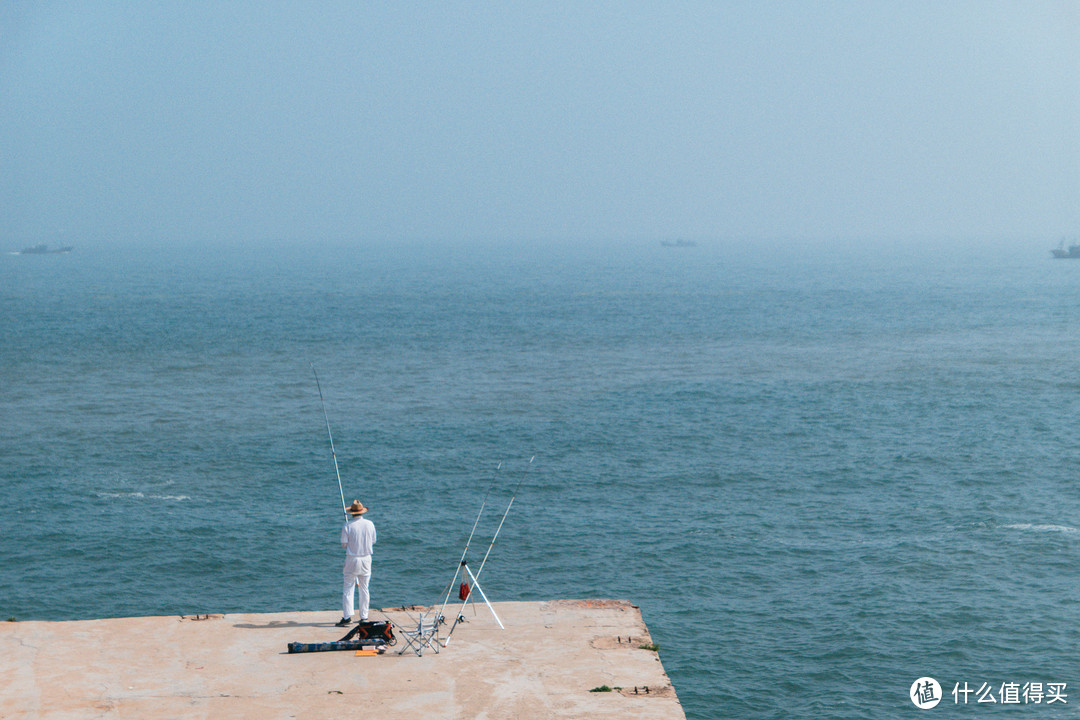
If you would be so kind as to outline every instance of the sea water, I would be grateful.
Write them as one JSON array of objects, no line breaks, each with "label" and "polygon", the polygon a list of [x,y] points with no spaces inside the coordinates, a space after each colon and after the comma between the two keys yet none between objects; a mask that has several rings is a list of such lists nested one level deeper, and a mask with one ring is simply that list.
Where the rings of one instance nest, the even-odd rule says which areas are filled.
[{"label": "sea water", "polygon": [[[487,490],[492,489],[469,556],[474,569],[491,546],[481,583],[492,601],[614,597],[638,603],[689,718],[877,718],[920,715],[909,691],[919,677],[940,683],[938,714],[1067,717],[1080,705],[1080,608],[1076,591],[1080,560],[1080,263],[1051,260],[1044,247],[1005,246],[699,243],[695,248],[617,241],[589,246],[415,243],[228,244],[207,239],[166,247],[87,245],[68,255],[0,257],[0,619],[79,619],[140,615],[316,610],[339,616],[341,498],[312,364],[318,370],[346,499],[368,504],[379,533],[371,585],[374,605],[430,604],[446,589]],[[499,540],[489,541],[512,499]],[[583,691],[610,679],[582,677]]]}]

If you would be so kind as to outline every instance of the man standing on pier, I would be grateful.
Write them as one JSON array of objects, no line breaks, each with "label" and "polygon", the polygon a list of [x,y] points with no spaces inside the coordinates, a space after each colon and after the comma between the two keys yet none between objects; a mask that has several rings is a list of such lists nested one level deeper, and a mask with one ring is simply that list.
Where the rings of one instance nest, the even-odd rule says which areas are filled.
[{"label": "man standing on pier", "polygon": [[358,602],[359,618],[361,622],[368,620],[370,598],[368,589],[371,571],[371,557],[376,538],[376,532],[374,524],[362,516],[370,510],[356,499],[345,511],[353,517],[345,525],[341,534],[341,545],[347,551],[343,572],[344,579],[342,598],[343,616],[336,626],[343,627],[350,624],[353,611],[354,590],[358,588]]}]

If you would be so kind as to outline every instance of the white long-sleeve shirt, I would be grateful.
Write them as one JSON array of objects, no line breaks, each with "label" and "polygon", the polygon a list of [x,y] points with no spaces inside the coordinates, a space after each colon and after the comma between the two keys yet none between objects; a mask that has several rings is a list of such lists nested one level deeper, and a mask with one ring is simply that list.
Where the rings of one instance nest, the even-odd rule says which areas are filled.
[{"label": "white long-sleeve shirt", "polygon": [[372,555],[373,547],[376,542],[376,532],[374,524],[360,515],[348,521],[343,528],[341,534],[341,544],[349,557],[363,557]]}]

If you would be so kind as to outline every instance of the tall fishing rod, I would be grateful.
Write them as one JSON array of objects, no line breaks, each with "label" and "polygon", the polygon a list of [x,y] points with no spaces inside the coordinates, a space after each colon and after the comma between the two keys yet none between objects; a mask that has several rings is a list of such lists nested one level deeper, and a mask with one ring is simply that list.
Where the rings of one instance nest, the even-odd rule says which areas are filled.
[{"label": "tall fishing rod", "polygon": [[335,470],[339,487],[343,512],[347,521],[349,517],[346,507],[341,479],[333,441],[320,383],[313,362],[310,365],[316,381],[322,409],[330,443]]},{"label": "tall fishing rod", "polygon": [[483,558],[480,566],[475,575],[476,579],[480,575],[508,514],[515,500],[517,492],[531,468],[535,456],[532,456],[522,476],[512,494],[511,498],[501,519],[495,533]]},{"label": "tall fishing rod", "polygon": [[460,560],[456,569],[454,576],[447,587],[440,614],[442,613],[448,603],[450,594],[454,584],[457,579],[462,567],[466,561],[466,557],[481,516],[485,508],[489,496],[495,484],[502,463],[499,462],[491,481],[489,484],[478,513],[475,519]]}]

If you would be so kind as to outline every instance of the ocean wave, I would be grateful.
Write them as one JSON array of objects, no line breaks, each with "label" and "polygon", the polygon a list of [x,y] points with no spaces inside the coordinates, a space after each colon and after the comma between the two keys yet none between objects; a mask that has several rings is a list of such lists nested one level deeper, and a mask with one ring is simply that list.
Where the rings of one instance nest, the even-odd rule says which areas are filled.
[{"label": "ocean wave", "polygon": [[1011,529],[1027,531],[1042,532],[1049,532],[1074,533],[1080,532],[1077,528],[1062,525],[1046,524],[1019,523],[1002,526],[1007,529]]},{"label": "ocean wave", "polygon": [[147,494],[136,491],[131,492],[100,492],[96,493],[97,497],[108,499],[118,499],[122,498],[170,501],[181,501],[190,500],[190,496],[184,495],[169,495]]}]

